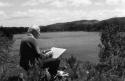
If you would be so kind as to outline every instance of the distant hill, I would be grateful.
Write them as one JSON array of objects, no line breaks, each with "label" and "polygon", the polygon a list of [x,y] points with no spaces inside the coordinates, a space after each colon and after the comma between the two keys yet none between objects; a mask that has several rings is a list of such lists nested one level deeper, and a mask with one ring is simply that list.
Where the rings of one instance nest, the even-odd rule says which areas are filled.
[{"label": "distant hill", "polygon": [[[65,31],[81,31],[94,32],[98,32],[102,30],[105,30],[103,29],[107,26],[118,26],[120,27],[120,31],[125,31],[125,17],[114,17],[116,18],[112,18],[100,21],[96,20],[82,20],[69,22],[61,23],[57,23],[45,26],[40,26],[41,32],[50,32]],[[5,27],[1,26],[0,28],[0,32],[1,31],[5,33],[7,33],[7,35],[12,34],[18,34],[25,33],[27,31],[28,27]]]},{"label": "distant hill", "polygon": [[47,32],[48,31],[99,31],[104,29],[106,25],[107,26],[120,26],[120,30],[125,31],[125,17],[114,17],[116,18],[112,18],[100,21],[96,20],[82,20],[69,22],[63,23],[58,23],[45,26],[39,26],[41,27],[41,31]]},{"label": "distant hill", "polygon": [[125,31],[125,17],[114,17],[116,18],[112,18],[104,20],[103,20],[95,24],[94,27],[95,27],[100,30],[101,28],[102,30],[106,27],[104,26],[119,26],[120,27],[120,31]]},{"label": "distant hill", "polygon": [[104,23],[110,25],[108,24],[121,25],[125,25],[125,17],[116,17],[112,18],[98,22],[101,24],[103,24]]},{"label": "distant hill", "polygon": [[93,24],[100,22],[97,20],[81,20],[79,21],[75,21],[63,23],[58,23],[45,26],[39,26],[41,27],[41,31],[80,31],[87,30],[85,31],[91,30],[92,25],[95,25]]}]

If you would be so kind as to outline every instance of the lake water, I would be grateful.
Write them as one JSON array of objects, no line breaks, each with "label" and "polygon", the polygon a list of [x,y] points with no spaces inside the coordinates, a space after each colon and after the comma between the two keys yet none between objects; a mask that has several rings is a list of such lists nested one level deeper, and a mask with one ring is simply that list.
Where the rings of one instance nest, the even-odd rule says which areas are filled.
[{"label": "lake water", "polygon": [[[39,40],[38,40],[40,47],[40,48],[45,49],[50,49],[51,47],[55,47],[64,48],[68,50],[63,54],[63,57],[68,57],[72,54],[77,57],[77,59],[84,61],[86,61],[97,62],[98,60],[98,56],[99,50],[98,45],[100,42],[100,37],[98,32],[52,32],[48,33],[41,33],[41,36]],[[18,34],[19,35],[15,35],[14,37],[16,40],[13,46],[13,54],[19,54],[19,47],[21,38],[25,36],[25,34],[22,35]]]}]

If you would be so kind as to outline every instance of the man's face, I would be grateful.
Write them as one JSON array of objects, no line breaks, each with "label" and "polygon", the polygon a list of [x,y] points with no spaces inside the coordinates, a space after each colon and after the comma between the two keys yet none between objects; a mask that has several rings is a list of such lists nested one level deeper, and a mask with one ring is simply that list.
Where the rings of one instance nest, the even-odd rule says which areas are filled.
[{"label": "man's face", "polygon": [[40,38],[40,30],[37,30],[36,33],[37,36],[35,37]]},{"label": "man's face", "polygon": [[33,34],[36,39],[40,38],[40,30],[35,30],[34,29]]}]

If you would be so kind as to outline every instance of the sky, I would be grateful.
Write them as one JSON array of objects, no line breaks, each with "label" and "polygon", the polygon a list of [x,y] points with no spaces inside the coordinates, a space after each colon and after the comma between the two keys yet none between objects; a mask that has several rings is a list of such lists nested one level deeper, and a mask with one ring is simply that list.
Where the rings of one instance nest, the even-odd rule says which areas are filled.
[{"label": "sky", "polygon": [[125,17],[125,8],[124,3],[125,5],[125,0],[0,0],[0,25],[3,26],[31,26],[35,24],[40,25],[47,25],[56,23],[67,22],[75,21],[80,20],[93,20],[91,19],[101,20],[108,19],[114,17]]}]

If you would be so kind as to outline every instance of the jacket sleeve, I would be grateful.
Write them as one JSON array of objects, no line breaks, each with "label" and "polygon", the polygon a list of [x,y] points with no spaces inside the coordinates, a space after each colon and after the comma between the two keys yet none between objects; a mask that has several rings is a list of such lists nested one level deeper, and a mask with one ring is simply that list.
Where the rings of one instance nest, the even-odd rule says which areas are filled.
[{"label": "jacket sleeve", "polygon": [[42,53],[38,44],[37,40],[33,38],[32,41],[32,42],[34,45],[38,55],[40,55],[38,56],[42,58],[43,59],[49,58],[47,57],[49,56],[45,56],[47,55]]}]

